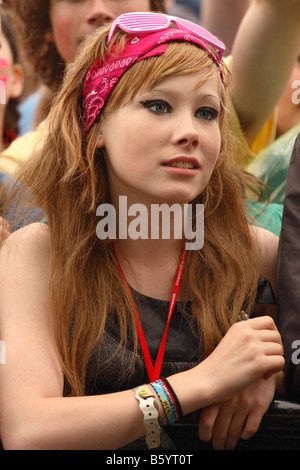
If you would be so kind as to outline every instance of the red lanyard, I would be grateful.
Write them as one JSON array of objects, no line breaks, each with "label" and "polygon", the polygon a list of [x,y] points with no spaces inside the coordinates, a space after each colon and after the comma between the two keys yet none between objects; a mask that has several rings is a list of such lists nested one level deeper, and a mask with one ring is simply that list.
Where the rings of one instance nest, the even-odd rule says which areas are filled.
[{"label": "red lanyard", "polygon": [[186,248],[183,249],[181,255],[177,269],[170,302],[167,323],[157,356],[155,366],[153,366],[150,354],[142,328],[137,309],[130,289],[127,282],[123,271],[119,263],[114,245],[115,256],[122,276],[128,288],[133,301],[136,312],[137,326],[138,336],[150,382],[156,381],[160,376],[161,369],[166,345],[168,330],[171,319],[181,284],[186,257]]}]

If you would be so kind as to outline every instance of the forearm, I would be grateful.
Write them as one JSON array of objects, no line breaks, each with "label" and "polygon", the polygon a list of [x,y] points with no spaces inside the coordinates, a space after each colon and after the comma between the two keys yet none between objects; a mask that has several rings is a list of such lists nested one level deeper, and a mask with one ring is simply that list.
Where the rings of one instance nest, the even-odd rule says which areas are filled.
[{"label": "forearm", "polygon": [[284,89],[297,57],[300,38],[300,0],[252,0],[251,6],[245,15],[237,34],[233,48],[231,67],[234,80],[234,87],[232,91],[232,98],[245,133],[249,141],[253,140],[275,107]]},{"label": "forearm", "polygon": [[221,0],[202,0],[201,18],[201,22],[204,28],[208,29],[211,32],[222,39],[226,46],[227,51],[231,50],[234,39],[240,23],[249,5],[250,0]]},{"label": "forearm", "polygon": [[[20,450],[103,450],[118,449],[146,435],[142,412],[133,390],[128,390],[109,394],[96,396],[68,397],[48,397],[35,399],[28,402],[21,400],[12,404],[11,411],[7,406],[1,417],[1,432],[2,442],[5,449]],[[206,385],[197,387],[197,382],[193,382],[192,370],[182,374],[177,374],[176,385],[182,393],[185,414],[212,403],[213,396],[206,398],[210,395],[206,392]],[[156,399],[161,420],[165,425],[167,420],[157,394]],[[189,376],[195,398],[193,401],[188,389],[185,389],[184,384]],[[203,383],[208,385],[206,379]]]},{"label": "forearm", "polygon": [[23,403],[19,405],[19,412],[16,405],[10,417],[2,416],[2,439],[4,448],[19,450],[23,449],[48,450],[86,450],[117,449],[143,436],[145,432],[142,413],[132,390],[101,396],[77,397],[66,397],[42,398],[34,400],[31,404]]}]

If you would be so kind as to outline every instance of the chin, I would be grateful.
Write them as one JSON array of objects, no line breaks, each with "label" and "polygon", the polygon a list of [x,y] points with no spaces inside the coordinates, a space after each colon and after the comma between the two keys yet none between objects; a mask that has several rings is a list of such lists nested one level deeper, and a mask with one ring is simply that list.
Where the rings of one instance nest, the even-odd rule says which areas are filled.
[{"label": "chin", "polygon": [[178,191],[174,193],[169,195],[166,197],[164,202],[168,203],[169,204],[188,204],[194,201],[194,199],[200,194],[198,193],[182,193],[184,192],[179,193]]}]

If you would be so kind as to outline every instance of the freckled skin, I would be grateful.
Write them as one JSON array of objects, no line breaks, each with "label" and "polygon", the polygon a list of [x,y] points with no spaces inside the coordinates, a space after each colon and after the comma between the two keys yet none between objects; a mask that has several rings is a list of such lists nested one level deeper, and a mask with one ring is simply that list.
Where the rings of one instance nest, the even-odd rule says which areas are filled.
[{"label": "freckled skin", "polygon": [[[70,32],[72,29],[72,23],[65,21],[62,20],[57,22],[57,31],[60,38],[61,49],[62,48],[65,52],[64,53],[67,58],[69,58],[73,57],[74,49],[74,42],[71,38]],[[69,63],[69,59],[68,60]]]},{"label": "freckled skin", "polygon": [[150,0],[84,0],[73,2],[66,0],[50,0],[50,7],[49,11],[52,30],[48,37],[48,42],[55,42],[56,47],[61,57],[66,63],[70,63],[74,58],[78,47],[81,41],[87,36],[94,32],[94,30],[106,23],[111,22],[118,16],[124,13],[135,11],[150,11]]}]

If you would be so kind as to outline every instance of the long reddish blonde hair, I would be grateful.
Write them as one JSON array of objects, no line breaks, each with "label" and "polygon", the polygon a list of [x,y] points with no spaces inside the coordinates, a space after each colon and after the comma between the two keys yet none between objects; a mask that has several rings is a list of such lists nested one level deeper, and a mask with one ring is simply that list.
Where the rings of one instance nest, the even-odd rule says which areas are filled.
[{"label": "long reddish blonde hair", "polygon": [[[79,52],[75,61],[68,67],[63,84],[54,101],[47,123],[49,129],[44,144],[22,168],[18,181],[27,188],[34,204],[41,208],[46,214],[51,240],[51,274],[49,286],[49,308],[57,349],[70,390],[73,395],[84,394],[85,381],[88,362],[95,347],[100,344],[105,332],[105,325],[110,315],[114,315],[121,332],[121,348],[125,347],[129,327],[134,333],[134,342],[136,349],[138,344],[135,326],[135,316],[129,295],[116,265],[112,260],[110,243],[99,240],[96,235],[96,209],[100,203],[109,202],[109,191],[106,175],[105,160],[96,145],[100,122],[95,124],[86,139],[84,135],[82,100],[82,90],[85,77],[92,63],[100,57],[104,60],[107,50],[105,38],[108,30],[104,27],[87,40]],[[245,193],[244,176],[238,164],[239,143],[229,130],[227,119],[227,91],[219,79],[222,92],[222,106],[220,121],[222,142],[221,151],[210,181],[205,189],[193,203],[203,203],[205,207],[205,241],[202,250],[188,252],[186,268],[184,274],[184,285],[188,290],[192,303],[192,325],[199,338],[199,344],[205,344],[205,356],[210,353],[236,319],[242,309],[250,313],[255,301],[259,269],[245,210]],[[132,97],[142,88],[149,89],[170,75],[205,71],[207,78],[220,73],[207,52],[187,43],[170,43],[164,55],[139,62],[129,69],[115,88],[106,106],[102,119],[114,108]],[[112,44],[124,41],[125,33],[118,31]],[[226,82],[230,82],[229,74],[223,64]]]}]

